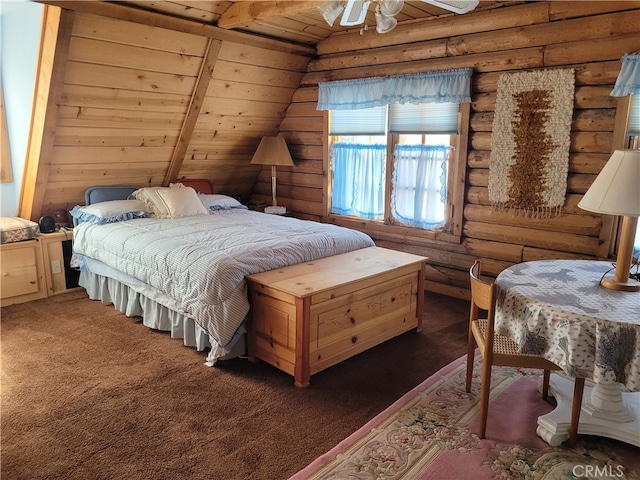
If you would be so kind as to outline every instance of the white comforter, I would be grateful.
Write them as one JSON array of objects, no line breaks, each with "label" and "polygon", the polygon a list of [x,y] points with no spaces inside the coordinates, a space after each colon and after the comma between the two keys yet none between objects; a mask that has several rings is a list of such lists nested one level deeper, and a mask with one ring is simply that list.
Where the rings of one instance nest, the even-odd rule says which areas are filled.
[{"label": "white comforter", "polygon": [[249,305],[244,276],[372,246],[373,240],[361,232],[331,225],[265,214],[246,210],[233,209],[215,212],[209,215],[166,220],[148,219],[136,219],[104,225],[80,224],[74,230],[74,252],[80,257],[90,257],[131,276],[163,293],[158,301],[193,318],[221,346],[227,345],[249,311]]}]

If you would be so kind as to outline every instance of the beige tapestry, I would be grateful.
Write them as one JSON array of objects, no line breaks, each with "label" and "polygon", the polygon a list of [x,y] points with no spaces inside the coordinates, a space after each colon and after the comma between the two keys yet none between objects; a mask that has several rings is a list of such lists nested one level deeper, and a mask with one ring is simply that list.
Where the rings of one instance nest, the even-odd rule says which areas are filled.
[{"label": "beige tapestry", "polygon": [[489,198],[494,206],[533,216],[548,216],[559,212],[565,200],[574,94],[574,69],[557,69],[551,70],[502,74],[499,78],[491,144],[489,183]]}]

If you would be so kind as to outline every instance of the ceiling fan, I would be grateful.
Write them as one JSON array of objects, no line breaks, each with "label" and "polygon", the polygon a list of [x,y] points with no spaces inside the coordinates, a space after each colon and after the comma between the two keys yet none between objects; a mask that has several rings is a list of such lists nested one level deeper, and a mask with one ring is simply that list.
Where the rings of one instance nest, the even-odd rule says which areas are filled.
[{"label": "ceiling fan", "polygon": [[[380,33],[386,33],[394,29],[398,23],[395,17],[402,9],[404,5],[404,0],[331,0],[317,7],[327,23],[332,26],[337,18],[342,14],[340,25],[345,26],[354,26],[364,23],[370,5],[375,5],[376,31]],[[480,0],[420,0],[422,1],[459,14],[467,13],[475,8]]]}]

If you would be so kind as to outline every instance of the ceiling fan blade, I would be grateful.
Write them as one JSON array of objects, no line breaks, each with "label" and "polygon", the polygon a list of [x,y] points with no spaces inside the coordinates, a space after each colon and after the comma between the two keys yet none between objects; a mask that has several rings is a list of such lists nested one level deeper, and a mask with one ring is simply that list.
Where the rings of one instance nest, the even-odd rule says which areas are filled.
[{"label": "ceiling fan blade", "polygon": [[362,24],[365,20],[370,1],[371,0],[348,0],[348,1],[341,19],[340,25],[345,26],[352,26]]},{"label": "ceiling fan blade", "polygon": [[422,1],[459,14],[463,14],[475,9],[479,2],[478,0],[422,0]]}]

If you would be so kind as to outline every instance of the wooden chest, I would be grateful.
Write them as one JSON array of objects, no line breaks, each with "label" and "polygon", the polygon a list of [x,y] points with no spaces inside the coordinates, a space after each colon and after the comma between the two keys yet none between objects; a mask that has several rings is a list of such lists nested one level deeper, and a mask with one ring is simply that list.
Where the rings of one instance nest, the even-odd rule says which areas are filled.
[{"label": "wooden chest", "polygon": [[421,330],[424,295],[424,266],[427,258],[377,247],[371,247],[352,252],[252,275],[247,277],[251,302],[251,314],[248,327],[248,351],[250,360],[260,359],[294,376],[296,387],[307,387],[311,375],[316,373],[411,329]]}]

